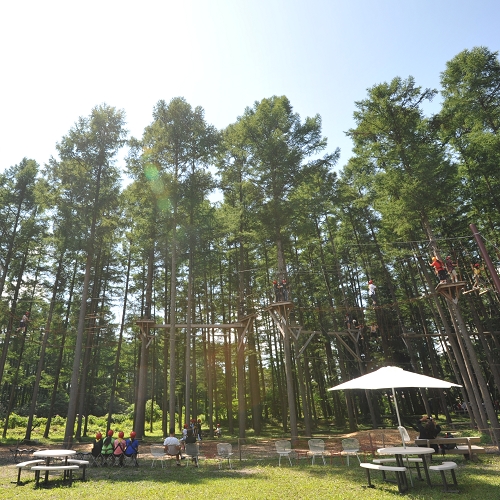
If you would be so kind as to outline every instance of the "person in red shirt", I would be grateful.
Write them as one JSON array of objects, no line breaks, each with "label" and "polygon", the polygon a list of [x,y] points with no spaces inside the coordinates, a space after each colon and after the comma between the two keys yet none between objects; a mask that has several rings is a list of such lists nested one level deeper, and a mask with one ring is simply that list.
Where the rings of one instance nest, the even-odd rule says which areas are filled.
[{"label": "person in red shirt", "polygon": [[431,267],[434,267],[434,270],[436,274],[440,280],[440,283],[446,283],[447,281],[447,273],[445,268],[442,262],[434,256],[433,258],[432,256],[432,261],[430,264]]}]

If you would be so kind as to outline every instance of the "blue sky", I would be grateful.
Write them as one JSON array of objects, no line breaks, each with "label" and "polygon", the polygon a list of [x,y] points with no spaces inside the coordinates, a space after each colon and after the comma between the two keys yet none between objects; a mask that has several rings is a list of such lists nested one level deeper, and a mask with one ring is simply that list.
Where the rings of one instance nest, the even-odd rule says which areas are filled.
[{"label": "blue sky", "polygon": [[[233,122],[254,102],[273,95],[286,95],[302,118],[320,113],[330,150],[341,147],[340,168],[346,163],[351,153],[351,142],[343,133],[353,126],[354,101],[366,98],[366,89],[395,77],[414,76],[418,85],[439,89],[439,78],[447,61],[464,49],[482,45],[494,51],[500,50],[500,2],[492,0],[412,0],[349,0],[183,0],[169,1],[89,0],[85,2],[28,0],[19,2],[2,2],[0,9],[0,62],[2,71],[0,171],[20,162],[23,157],[33,158],[42,165],[55,153],[55,145],[80,116],[87,116],[95,105],[105,103],[125,110],[130,134],[140,137],[145,126],[151,122],[152,110],[157,100],[183,96],[193,106],[204,107],[207,121],[220,129]],[[437,111],[441,99],[437,98],[428,112]]]}]

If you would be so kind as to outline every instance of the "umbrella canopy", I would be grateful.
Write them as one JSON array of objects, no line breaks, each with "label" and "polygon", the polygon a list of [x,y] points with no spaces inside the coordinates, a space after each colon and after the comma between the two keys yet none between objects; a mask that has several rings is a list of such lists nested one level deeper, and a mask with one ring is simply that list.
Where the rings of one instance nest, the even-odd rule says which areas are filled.
[{"label": "umbrella canopy", "polygon": [[395,388],[439,388],[462,387],[459,385],[446,381],[404,370],[398,367],[387,366],[370,373],[351,380],[329,389],[330,390],[363,389],[392,389],[398,421],[398,425],[401,426],[399,411],[395,395]]}]

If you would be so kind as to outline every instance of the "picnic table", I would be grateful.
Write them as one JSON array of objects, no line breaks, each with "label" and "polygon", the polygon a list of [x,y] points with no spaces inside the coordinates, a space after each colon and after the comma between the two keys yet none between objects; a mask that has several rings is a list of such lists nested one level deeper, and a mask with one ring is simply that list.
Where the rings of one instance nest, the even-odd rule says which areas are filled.
[{"label": "picnic table", "polygon": [[415,444],[418,446],[422,446],[445,445],[455,444],[456,448],[449,449],[447,448],[444,450],[446,454],[459,454],[468,455],[470,459],[477,456],[478,453],[486,453],[484,448],[473,443],[479,443],[481,439],[478,435],[471,437],[440,437],[433,439],[415,439]]}]

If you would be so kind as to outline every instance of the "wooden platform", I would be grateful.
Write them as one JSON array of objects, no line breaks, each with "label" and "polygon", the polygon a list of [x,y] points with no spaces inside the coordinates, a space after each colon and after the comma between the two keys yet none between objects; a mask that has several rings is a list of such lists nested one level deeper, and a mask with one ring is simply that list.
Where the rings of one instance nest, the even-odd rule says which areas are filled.
[{"label": "wooden platform", "polygon": [[461,282],[440,283],[435,287],[436,292],[442,295],[447,299],[455,303],[456,304],[460,296],[461,291],[467,284],[465,281],[459,281]]}]

